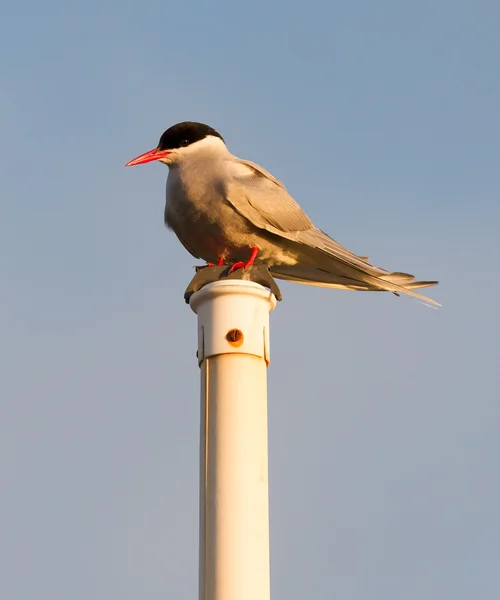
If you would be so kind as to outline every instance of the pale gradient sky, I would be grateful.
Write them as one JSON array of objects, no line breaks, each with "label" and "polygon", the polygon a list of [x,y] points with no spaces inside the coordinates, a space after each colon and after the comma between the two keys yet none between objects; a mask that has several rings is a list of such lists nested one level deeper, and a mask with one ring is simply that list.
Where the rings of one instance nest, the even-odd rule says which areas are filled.
[{"label": "pale gradient sky", "polygon": [[198,377],[195,318],[181,296],[196,263],[162,224],[166,168],[156,164],[125,170],[124,162],[155,145],[166,127],[183,120],[205,121],[220,131],[234,153],[262,164],[284,182],[315,223],[342,243],[384,267],[442,281],[430,294],[445,306],[438,312],[394,295],[339,292],[283,283],[284,300],[272,315],[272,362],[269,372],[270,483],[272,599],[415,600],[497,600],[500,563],[500,485],[498,476],[500,403],[499,235],[500,225],[500,4],[491,1],[351,2],[199,2],[86,3],[80,10],[61,2],[28,0],[19,8],[0,8],[0,336],[0,587],[6,600],[197,598],[198,493]]}]

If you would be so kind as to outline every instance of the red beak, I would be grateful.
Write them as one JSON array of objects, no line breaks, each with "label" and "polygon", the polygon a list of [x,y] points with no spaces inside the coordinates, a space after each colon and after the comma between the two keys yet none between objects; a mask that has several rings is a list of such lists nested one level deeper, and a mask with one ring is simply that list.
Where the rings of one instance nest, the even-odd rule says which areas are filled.
[{"label": "red beak", "polygon": [[127,167],[142,164],[149,162],[158,160],[167,156],[170,152],[166,150],[154,149],[140,155],[129,162],[125,166]]}]

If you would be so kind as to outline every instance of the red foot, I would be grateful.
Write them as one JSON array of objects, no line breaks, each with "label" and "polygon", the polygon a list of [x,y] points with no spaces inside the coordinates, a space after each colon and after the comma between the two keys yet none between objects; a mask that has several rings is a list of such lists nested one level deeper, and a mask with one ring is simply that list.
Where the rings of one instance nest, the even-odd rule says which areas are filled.
[{"label": "red foot", "polygon": [[224,260],[223,258],[219,258],[217,265],[213,263],[207,263],[207,266],[211,267],[218,266],[223,266],[224,264]]},{"label": "red foot", "polygon": [[231,273],[240,268],[245,268],[254,264],[255,259],[258,255],[259,249],[258,247],[253,247],[251,253],[250,259],[246,263],[240,261],[233,264],[230,269],[229,273]]}]

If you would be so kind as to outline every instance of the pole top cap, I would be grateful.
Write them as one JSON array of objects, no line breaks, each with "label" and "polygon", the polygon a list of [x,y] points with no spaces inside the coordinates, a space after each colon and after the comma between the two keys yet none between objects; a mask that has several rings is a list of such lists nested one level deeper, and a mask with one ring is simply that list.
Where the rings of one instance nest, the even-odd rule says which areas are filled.
[{"label": "pole top cap", "polygon": [[277,301],[274,294],[263,286],[252,281],[237,279],[224,279],[226,280],[216,281],[208,284],[192,295],[189,302],[192,310],[197,314],[200,306],[210,300],[214,300],[220,297],[231,295],[240,298],[243,302],[247,301],[251,298],[265,300],[269,304],[268,311],[271,312],[276,306]]},{"label": "pole top cap", "polygon": [[234,282],[241,283],[243,282],[259,284],[270,290],[276,299],[281,302],[282,296],[280,290],[276,282],[272,276],[268,266],[264,264],[257,264],[230,272],[230,265],[214,266],[205,266],[196,268],[196,273],[186,289],[184,296],[186,303],[189,303],[192,296],[206,286],[215,282]]}]

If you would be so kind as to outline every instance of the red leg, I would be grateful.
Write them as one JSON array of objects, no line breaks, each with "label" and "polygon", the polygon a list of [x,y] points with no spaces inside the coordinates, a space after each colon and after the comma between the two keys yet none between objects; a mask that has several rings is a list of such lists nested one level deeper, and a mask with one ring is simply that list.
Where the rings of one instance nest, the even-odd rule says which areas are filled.
[{"label": "red leg", "polygon": [[253,247],[251,253],[250,259],[246,263],[240,261],[233,264],[229,272],[231,273],[236,270],[240,268],[244,268],[253,265],[256,258],[258,254],[260,249],[257,247]]},{"label": "red leg", "polygon": [[224,260],[223,258],[219,258],[217,265],[213,263],[207,263],[207,266],[213,267],[214,266],[223,266],[224,264]]}]

